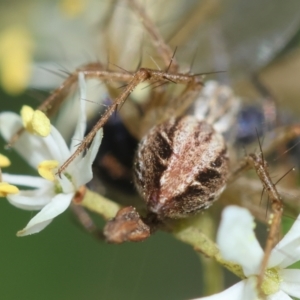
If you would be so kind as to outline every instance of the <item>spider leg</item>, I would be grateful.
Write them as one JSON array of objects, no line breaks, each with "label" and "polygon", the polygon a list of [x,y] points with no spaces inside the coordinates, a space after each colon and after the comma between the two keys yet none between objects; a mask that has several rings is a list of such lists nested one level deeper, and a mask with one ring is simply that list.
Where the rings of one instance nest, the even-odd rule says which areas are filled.
[{"label": "spider leg", "polygon": [[260,142],[259,141],[260,149],[260,154],[248,154],[241,162],[236,170],[232,174],[229,181],[235,180],[238,174],[239,175],[246,170],[253,168],[255,171],[268,195],[271,206],[272,213],[270,215],[269,222],[270,226],[267,240],[265,246],[265,253],[261,265],[260,274],[259,272],[257,286],[260,296],[264,296],[261,290],[261,285],[263,281],[269,258],[272,250],[278,241],[278,234],[281,222],[283,211],[283,204],[282,199],[277,189],[270,176],[267,163],[264,157]]},{"label": "spider leg", "polygon": [[[65,81],[56,89],[52,93],[37,109],[45,113],[49,117],[53,116],[56,110],[64,100],[73,85],[77,84],[78,78],[78,73],[83,73],[86,78],[97,78],[103,80],[118,81],[127,82],[131,80],[133,75],[132,73],[118,72],[105,70],[100,63],[91,63],[77,69],[71,74],[67,77]],[[24,130],[24,128],[20,128],[12,137],[8,144],[10,148],[17,140]]]},{"label": "spider leg", "polygon": [[144,27],[148,33],[150,37],[154,47],[156,48],[157,52],[162,59],[167,69],[167,73],[169,71],[172,73],[177,72],[178,68],[178,64],[174,56],[175,53],[173,51],[165,41],[159,31],[155,25],[146,13],[142,6],[139,5],[137,1],[133,0],[127,0],[131,8],[136,14],[140,19]]},{"label": "spider leg", "polygon": [[[233,184],[229,184],[221,196],[219,200],[224,207],[228,205],[236,205],[247,208],[251,213],[258,220],[262,223],[267,223],[266,217],[265,213],[266,203],[261,203],[262,186],[260,180],[243,176],[235,180]],[[278,191],[283,198],[284,202],[284,215],[292,218],[296,219],[300,210],[300,207],[298,199],[300,198],[300,192],[297,188],[285,187],[279,185],[279,183],[276,187]]]},{"label": "spider leg", "polygon": [[270,199],[272,213],[270,216],[270,225],[269,232],[265,247],[265,253],[261,264],[261,268],[260,273],[258,277],[258,286],[260,289],[264,276],[264,275],[271,252],[277,242],[279,229],[280,227],[283,210],[283,205],[281,197],[275,185],[272,181],[269,174],[267,164],[262,156],[263,155],[249,154],[247,160],[248,164],[253,168],[254,168],[264,187],[267,192]]},{"label": "spider leg", "polygon": [[[73,160],[89,146],[97,132],[106,123],[109,118],[126,100],[137,86],[141,83],[147,80],[151,82],[162,81],[160,82],[171,81],[182,84],[194,84],[196,85],[203,82],[199,78],[191,75],[183,74],[179,73],[173,74],[168,73],[151,69],[141,68],[134,74],[131,80],[128,84],[123,90],[121,94],[115,99],[113,104],[107,109],[103,115],[95,125],[76,150],[65,162],[58,170],[57,174],[61,174]],[[101,74],[109,72],[107,71],[101,71]],[[120,73],[126,76],[131,76],[128,74]],[[92,74],[95,75],[95,73]]]},{"label": "spider leg", "polygon": [[90,216],[85,210],[84,208],[80,206],[72,203],[70,207],[72,212],[73,212],[80,224],[87,232],[91,234],[95,237],[100,240],[105,240],[102,230],[98,229],[98,228],[93,221]]}]

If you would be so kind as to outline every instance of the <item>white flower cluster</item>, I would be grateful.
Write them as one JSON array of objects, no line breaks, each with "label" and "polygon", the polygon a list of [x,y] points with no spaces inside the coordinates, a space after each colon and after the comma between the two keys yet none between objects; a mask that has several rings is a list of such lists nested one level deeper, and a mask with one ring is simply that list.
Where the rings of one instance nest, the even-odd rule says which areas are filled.
[{"label": "white flower cluster", "polygon": [[[239,264],[242,268],[246,278],[221,293],[206,297],[198,298],[204,300],[254,300],[259,299],[257,291],[257,277],[259,273],[264,252],[256,238],[254,232],[254,220],[252,215],[246,209],[235,206],[230,206],[224,209],[221,222],[217,236],[217,243],[223,258],[226,260]],[[272,251],[261,288],[267,300],[293,300],[290,296],[300,298],[300,270],[296,269],[286,269],[291,265],[300,260],[300,215],[294,223],[292,227],[288,232]]]},{"label": "white flower cluster", "polygon": [[[19,208],[27,210],[41,210],[29,222],[25,228],[17,233],[18,236],[23,236],[39,232],[43,229],[57,216],[67,209],[79,188],[89,182],[92,178],[92,164],[95,158],[102,139],[102,130],[98,131],[91,145],[87,150],[84,156],[81,154],[69,165],[60,177],[56,174],[57,170],[70,156],[76,149],[78,144],[83,140],[86,128],[86,114],[85,109],[86,89],[85,79],[83,74],[79,74],[80,98],[80,112],[75,131],[69,148],[58,130],[48,122],[48,119],[39,111],[35,112],[27,107],[23,107],[21,114],[22,118],[17,114],[10,112],[4,112],[0,113],[0,133],[6,141],[10,141],[13,135],[23,126],[27,129],[13,145],[13,147],[28,163],[32,167],[37,170],[42,177],[22,175],[16,175],[3,173],[1,181],[15,185],[28,187],[32,189],[9,192],[5,195],[10,203]],[[68,126],[68,120],[66,120],[66,126]],[[47,127],[49,127],[49,133],[47,133]]]}]

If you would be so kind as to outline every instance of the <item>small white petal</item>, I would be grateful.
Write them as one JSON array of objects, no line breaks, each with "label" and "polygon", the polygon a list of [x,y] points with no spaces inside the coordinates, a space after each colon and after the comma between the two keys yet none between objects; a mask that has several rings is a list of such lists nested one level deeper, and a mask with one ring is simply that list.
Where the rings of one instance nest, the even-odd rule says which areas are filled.
[{"label": "small white petal", "polygon": [[286,234],[283,238],[276,246],[272,251],[269,261],[268,266],[270,268],[277,266],[281,268],[284,268],[291,265],[296,262],[300,260],[300,214],[291,228]]},{"label": "small white petal", "polygon": [[285,292],[281,291],[278,291],[277,293],[270,295],[267,297],[267,300],[293,300],[292,298],[288,296]]},{"label": "small white petal", "polygon": [[53,184],[46,180],[40,177],[24,175],[16,175],[5,173],[3,173],[2,176],[2,180],[11,184],[22,186],[32,187],[37,188],[42,188],[47,186],[53,185]]},{"label": "small white petal", "polygon": [[277,268],[283,269],[287,267],[300,260],[300,240],[296,240],[282,247],[278,246],[277,246],[272,250],[268,264],[268,268],[279,267]]},{"label": "small white petal", "polygon": [[53,126],[51,126],[51,131],[50,135],[44,138],[44,141],[47,146],[48,151],[50,154],[50,156],[45,158],[44,160],[49,160],[53,159],[58,161],[61,164],[65,162],[70,155],[70,152],[67,146],[65,141],[58,130]]},{"label": "small white petal", "polygon": [[7,200],[13,205],[19,208],[26,210],[39,210],[43,208],[46,204],[48,204],[55,195],[53,190],[54,190],[53,186],[49,188],[38,189],[34,190],[20,190],[19,194],[13,195],[9,195],[7,196]]},{"label": "small white petal", "polygon": [[0,114],[0,128],[1,134],[6,141],[8,141],[12,136],[15,133],[21,128],[23,127],[23,124],[21,119],[19,115],[15,113],[11,112],[3,112],[1,113]]},{"label": "small white petal", "polygon": [[[38,163],[44,160],[49,159],[50,153],[47,146],[44,141],[44,138],[39,137],[29,133],[25,131],[13,145],[13,147],[27,162],[30,165],[35,169]],[[10,112],[6,112],[4,113],[0,113],[0,132],[4,139],[8,142],[12,137],[19,129],[23,127],[22,121],[20,116],[14,113]]]},{"label": "small white petal", "polygon": [[280,271],[280,275],[281,275],[283,280],[281,284],[280,289],[282,290],[291,296],[295,297],[300,298],[300,270],[298,269],[285,269]]},{"label": "small white petal", "polygon": [[54,197],[49,204],[46,205],[36,216],[31,219],[25,228],[17,233],[18,236],[24,236],[40,232],[43,229],[51,222],[53,218],[65,211],[68,207],[74,195],[73,193],[69,194],[59,194]]},{"label": "small white petal", "polygon": [[262,260],[264,253],[255,236],[253,229],[255,224],[252,216],[248,210],[237,206],[228,206],[223,210],[222,217],[217,236],[217,244],[218,244],[222,255],[224,259],[234,262],[242,266],[244,273],[246,276],[258,274],[260,269],[260,264]]},{"label": "small white petal", "polygon": [[87,151],[86,155],[81,159],[77,165],[77,169],[74,173],[74,180],[76,183],[77,188],[87,183],[92,179],[93,175],[92,169],[92,165],[98,152],[103,136],[103,132],[102,127],[96,134],[90,147]]},{"label": "small white petal", "polygon": [[71,193],[75,194],[76,190],[72,182],[63,174],[62,173],[60,178],[59,176],[56,177],[60,184],[64,193],[66,194]]},{"label": "small white petal", "polygon": [[254,300],[256,299],[256,295],[253,283],[251,280],[243,280],[222,292],[211,296],[194,299],[195,300],[228,300]]},{"label": "small white petal", "polygon": [[72,139],[70,149],[70,150],[72,154],[76,149],[79,142],[80,141],[84,138],[84,136],[86,129],[86,106],[87,92],[86,94],[87,89],[85,80],[84,75],[81,71],[78,75],[79,86],[80,90],[80,109],[78,118],[75,131],[73,136]]},{"label": "small white petal", "polygon": [[29,222],[27,226],[27,227],[17,232],[17,235],[18,237],[25,236],[37,233],[44,229],[46,227],[51,223],[53,219],[49,219],[42,222],[38,223],[34,226],[29,226]]},{"label": "small white petal", "polygon": [[292,226],[288,232],[285,235],[278,245],[278,246],[280,245],[282,247],[287,244],[292,242],[296,239],[300,239],[300,214],[297,219],[294,222]]}]

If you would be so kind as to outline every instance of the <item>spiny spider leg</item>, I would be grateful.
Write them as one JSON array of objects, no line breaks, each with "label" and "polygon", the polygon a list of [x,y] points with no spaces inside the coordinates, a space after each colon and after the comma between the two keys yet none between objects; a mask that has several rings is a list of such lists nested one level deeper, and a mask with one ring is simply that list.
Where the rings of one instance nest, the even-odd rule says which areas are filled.
[{"label": "spiny spider leg", "polygon": [[201,79],[192,75],[182,74],[178,73],[172,74],[161,71],[150,69],[142,68],[134,74],[132,79],[119,96],[115,100],[113,104],[107,109],[99,121],[97,122],[89,133],[73,154],[58,170],[57,174],[61,174],[73,160],[89,146],[97,132],[105,124],[116,109],[124,103],[128,97],[139,84],[147,80],[151,82],[156,81],[167,82],[171,80],[177,83],[184,84],[192,84],[196,86],[201,82],[202,83]]},{"label": "spiny spider leg", "polygon": [[149,34],[154,47],[159,55],[162,59],[168,71],[172,73],[177,72],[178,68],[178,64],[174,56],[173,50],[169,46],[165,41],[161,35],[159,31],[155,25],[146,13],[142,6],[141,6],[134,0],[127,0],[132,9],[136,14],[140,18],[143,25]]},{"label": "spiny spider leg", "polygon": [[[148,113],[145,114],[141,123],[143,125],[140,129],[140,136],[144,136],[148,131],[152,127],[155,125],[163,122],[170,118],[170,115],[177,117],[183,115],[190,106],[192,105],[203,86],[203,82],[199,80],[190,82],[182,92],[177,97],[173,99],[169,97],[168,99],[160,99],[163,104],[159,103],[154,103],[153,104],[151,100],[147,108]],[[150,112],[155,109],[155,124],[154,124],[153,120],[153,116]]]},{"label": "spiny spider leg", "polygon": [[[106,79],[125,82],[129,82],[134,74],[123,72],[114,72],[104,68],[98,61],[94,63],[90,63],[77,69],[56,89],[52,93],[37,109],[44,112],[49,116],[53,115],[51,111],[54,106],[59,106],[69,92],[71,88],[78,80],[78,73],[83,72],[86,78],[93,78]],[[167,72],[175,73],[178,69],[178,65],[172,50],[165,41],[155,25],[146,13],[142,6],[141,6],[134,0],[127,0],[132,10],[135,12],[142,22],[146,30],[149,34],[151,40],[159,55],[167,68]],[[12,147],[24,130],[24,128],[20,128],[12,137],[8,143],[7,147]]]},{"label": "spiny spider leg", "polygon": [[263,281],[264,275],[271,252],[277,242],[278,235],[278,231],[280,227],[283,210],[283,205],[281,197],[279,194],[275,185],[272,181],[269,174],[267,164],[262,155],[250,154],[247,158],[248,164],[252,166],[255,170],[262,183],[264,188],[267,192],[270,200],[271,206],[272,214],[270,218],[270,227],[268,236],[267,241],[265,247],[265,253],[261,264],[261,268],[260,273],[258,277],[258,286],[259,290]]},{"label": "spiny spider leg", "polygon": [[256,172],[262,184],[264,189],[267,193],[271,204],[271,209],[272,213],[269,220],[270,226],[268,237],[266,242],[264,256],[262,261],[261,266],[260,272],[258,278],[257,286],[260,296],[263,297],[263,294],[261,290],[261,285],[263,281],[269,258],[272,250],[278,241],[278,232],[280,227],[283,210],[283,205],[281,197],[277,190],[277,189],[270,176],[267,163],[264,158],[264,154],[261,147],[260,141],[258,139],[260,148],[260,154],[250,154],[245,157],[242,161],[237,169],[232,172],[232,176],[230,177],[230,181],[234,180],[244,171],[248,169],[253,168]]},{"label": "spiny spider leg", "polygon": [[[78,74],[83,73],[86,78],[96,78],[106,80],[112,80],[116,81],[129,82],[132,78],[134,74],[122,72],[111,71],[105,70],[103,66],[99,63],[90,63],[75,70],[58,88],[54,90],[51,94],[37,109],[43,111],[47,116],[51,117],[54,113],[54,108],[56,108],[61,104],[72,87],[78,80]],[[12,137],[8,144],[10,148],[17,140],[22,133],[25,128],[20,128]]]},{"label": "spiny spider leg", "polygon": [[84,208],[78,205],[72,203],[70,207],[72,211],[76,217],[82,227],[88,232],[98,239],[104,241],[105,239],[102,230],[99,229],[95,224],[88,213],[86,212]]},{"label": "spiny spider leg", "polygon": [[[272,139],[265,139],[265,144],[263,148],[263,152],[266,157],[272,153],[273,153],[275,149],[278,149],[278,146],[285,144],[286,144],[290,141],[300,136],[300,124],[293,124],[279,129],[274,132],[272,132]],[[251,168],[247,160],[242,160],[238,166],[231,173],[231,174],[228,180],[228,183],[234,182],[244,171]]]}]

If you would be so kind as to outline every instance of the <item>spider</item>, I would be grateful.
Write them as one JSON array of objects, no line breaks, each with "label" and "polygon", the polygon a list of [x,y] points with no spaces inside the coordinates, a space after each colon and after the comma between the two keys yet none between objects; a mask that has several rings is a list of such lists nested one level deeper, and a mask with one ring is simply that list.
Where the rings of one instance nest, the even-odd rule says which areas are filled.
[{"label": "spider", "polygon": [[[300,134],[299,126],[295,125],[281,129],[275,139],[268,142],[263,151],[261,146],[259,154],[247,154],[236,166],[233,171],[229,172],[229,156],[224,138],[221,133],[233,125],[236,111],[236,99],[229,89],[212,83],[205,84],[200,74],[193,74],[189,72],[180,72],[175,52],[168,46],[151,20],[142,7],[135,0],[129,0],[129,5],[140,18],[164,65],[164,70],[139,67],[133,72],[127,70],[113,71],[98,62],[88,64],[77,69],[37,108],[51,116],[59,103],[77,80],[78,74],[82,74],[87,78],[96,78],[107,82],[115,81],[125,83],[121,91],[81,143],[75,152],[58,170],[58,174],[63,173],[68,164],[80,153],[88,148],[98,130],[105,125],[115,112],[119,112],[128,130],[141,142],[138,148],[134,165],[134,175],[137,188],[147,204],[148,213],[143,217],[132,207],[123,208],[106,226],[103,233],[109,242],[139,241],[148,237],[158,228],[163,228],[170,219],[188,217],[209,207],[225,189],[227,184],[233,182],[247,169],[254,168],[270,200],[273,216],[261,269],[260,283],[271,251],[276,242],[283,209],[282,199],[269,173],[265,157],[280,145]],[[130,98],[132,92],[145,81],[149,86],[147,99],[139,105]],[[189,109],[199,114],[197,118],[188,114]],[[11,140],[12,144],[20,132]],[[112,88],[112,94],[116,93],[116,89]]]}]

